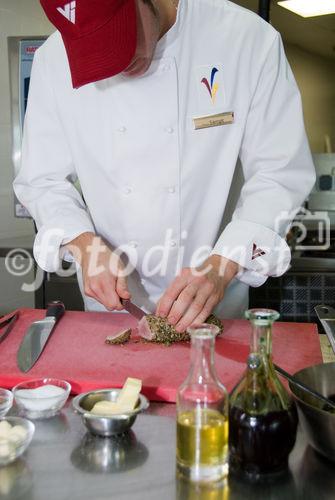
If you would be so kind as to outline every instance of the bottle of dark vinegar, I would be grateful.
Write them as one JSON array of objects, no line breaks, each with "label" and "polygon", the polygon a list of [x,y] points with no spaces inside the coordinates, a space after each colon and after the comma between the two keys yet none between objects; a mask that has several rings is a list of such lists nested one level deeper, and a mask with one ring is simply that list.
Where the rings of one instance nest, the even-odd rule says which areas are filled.
[{"label": "bottle of dark vinegar", "polygon": [[272,361],[272,324],[280,316],[276,311],[265,309],[247,311],[246,316],[251,322],[252,326],[251,345],[246,371],[243,378],[231,396],[229,416],[229,430],[230,466],[232,471],[239,471],[255,477],[277,473],[287,469],[289,455],[295,444],[297,425],[297,414],[295,406],[289,395],[275,373]]}]

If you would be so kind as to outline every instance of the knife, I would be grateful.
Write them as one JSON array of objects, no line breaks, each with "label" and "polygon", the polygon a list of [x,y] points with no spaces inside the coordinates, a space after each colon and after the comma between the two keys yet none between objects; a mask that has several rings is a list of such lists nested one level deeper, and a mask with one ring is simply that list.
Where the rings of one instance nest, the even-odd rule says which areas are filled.
[{"label": "knife", "polygon": [[121,302],[124,308],[133,316],[138,320],[143,319],[141,318],[147,314],[144,311],[134,304],[128,299],[121,299]]},{"label": "knife", "polygon": [[53,301],[48,304],[45,318],[41,320],[33,322],[28,329],[19,348],[17,355],[17,362],[21,371],[25,372],[29,371],[36,362],[41,354],[56,324],[63,315],[65,311],[65,307],[63,303],[59,301]]},{"label": "knife", "polygon": [[324,329],[332,348],[335,354],[335,309],[330,306],[326,305],[319,305],[315,307],[315,311]]},{"label": "knife", "polygon": [[6,339],[13,327],[19,316],[19,310],[17,310],[0,319],[0,328],[6,327],[4,332],[0,334],[0,343],[1,343]]}]

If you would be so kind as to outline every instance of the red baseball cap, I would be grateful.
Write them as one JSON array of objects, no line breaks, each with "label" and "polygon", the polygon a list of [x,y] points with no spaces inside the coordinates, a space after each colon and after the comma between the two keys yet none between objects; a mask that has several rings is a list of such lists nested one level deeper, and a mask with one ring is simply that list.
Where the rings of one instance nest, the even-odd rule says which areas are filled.
[{"label": "red baseball cap", "polygon": [[48,18],[60,32],[65,46],[71,71],[73,88],[77,88],[86,84],[111,77],[123,71],[130,63],[136,51],[137,39],[136,7],[135,0],[39,0]]}]

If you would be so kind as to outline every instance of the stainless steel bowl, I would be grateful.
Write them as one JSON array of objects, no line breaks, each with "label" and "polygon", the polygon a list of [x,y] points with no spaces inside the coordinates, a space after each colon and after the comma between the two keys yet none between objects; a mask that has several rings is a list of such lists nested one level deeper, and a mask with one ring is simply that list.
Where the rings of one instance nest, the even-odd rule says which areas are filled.
[{"label": "stainless steel bowl", "polygon": [[[312,447],[320,453],[330,459],[335,461],[335,414],[324,410],[324,405],[295,386],[290,383],[290,388],[297,403],[300,423]],[[295,377],[299,380],[327,397],[335,395],[335,363],[327,363],[306,368],[296,373]]]},{"label": "stainless steel bowl", "polygon": [[90,411],[97,402],[104,400],[115,402],[121,389],[103,389],[80,394],[73,399],[73,406],[75,411],[80,414],[85,425],[90,432],[97,435],[105,437],[121,434],[129,430],[135,421],[138,414],[148,408],[149,402],[146,397],[140,394],[137,404],[134,410],[120,414],[109,416],[104,416],[91,414]]},{"label": "stainless steel bowl", "polygon": [[138,441],[133,431],[125,433],[105,439],[87,432],[73,451],[71,455],[71,462],[77,468],[85,472],[102,473],[118,473],[122,471],[128,471],[138,467],[145,463],[149,454],[148,450],[142,443]]}]

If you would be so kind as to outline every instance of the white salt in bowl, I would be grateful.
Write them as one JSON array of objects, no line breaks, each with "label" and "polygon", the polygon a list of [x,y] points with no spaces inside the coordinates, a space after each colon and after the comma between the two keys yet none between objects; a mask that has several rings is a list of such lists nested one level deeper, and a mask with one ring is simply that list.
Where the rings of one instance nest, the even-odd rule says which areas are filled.
[{"label": "white salt in bowl", "polygon": [[71,386],[67,381],[50,378],[45,378],[43,379],[37,379],[24,382],[17,385],[13,388],[14,399],[20,415],[33,419],[49,418],[55,416],[65,404],[71,392]]}]

